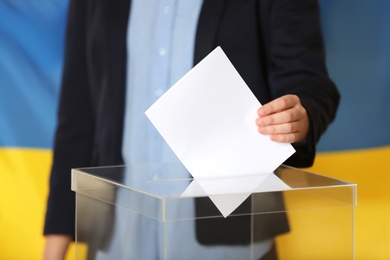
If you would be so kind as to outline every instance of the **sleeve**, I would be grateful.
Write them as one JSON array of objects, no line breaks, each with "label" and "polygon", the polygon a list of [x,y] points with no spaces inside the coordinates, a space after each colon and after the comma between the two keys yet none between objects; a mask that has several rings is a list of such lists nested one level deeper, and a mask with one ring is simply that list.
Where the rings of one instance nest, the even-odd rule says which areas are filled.
[{"label": "sleeve", "polygon": [[75,196],[71,189],[71,168],[80,167],[90,165],[93,145],[94,121],[92,106],[89,93],[86,60],[85,40],[86,36],[86,1],[82,0],[71,0],[68,12],[68,20],[66,36],[64,68],[62,78],[58,114],[57,128],[55,133],[53,162],[51,171],[48,202],[44,230],[44,234],[64,234],[74,236],[75,230]]},{"label": "sleeve", "polygon": [[328,75],[325,62],[325,54],[320,21],[319,5],[316,0],[275,0],[270,2],[265,10],[265,20],[262,21],[266,42],[267,63],[270,87],[273,99],[287,94],[295,94],[299,97],[309,116],[310,128],[306,141],[302,144],[293,144],[297,152],[284,163],[296,167],[310,167],[313,163],[316,151],[316,145],[322,135],[335,117],[340,97],[338,90]]}]

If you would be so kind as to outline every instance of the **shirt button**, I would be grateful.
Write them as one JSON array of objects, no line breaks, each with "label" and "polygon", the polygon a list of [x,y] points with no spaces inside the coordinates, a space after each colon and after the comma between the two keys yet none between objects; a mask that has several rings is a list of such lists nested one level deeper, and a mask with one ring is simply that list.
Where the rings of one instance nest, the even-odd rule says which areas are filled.
[{"label": "shirt button", "polygon": [[161,95],[165,92],[160,88],[158,89],[157,89],[152,93],[157,97],[163,96]]},{"label": "shirt button", "polygon": [[165,48],[159,48],[158,50],[158,54],[162,57],[166,55],[167,51]]},{"label": "shirt button", "polygon": [[170,11],[170,6],[166,5],[168,6],[164,6],[163,8],[163,12],[164,14],[168,14]]}]

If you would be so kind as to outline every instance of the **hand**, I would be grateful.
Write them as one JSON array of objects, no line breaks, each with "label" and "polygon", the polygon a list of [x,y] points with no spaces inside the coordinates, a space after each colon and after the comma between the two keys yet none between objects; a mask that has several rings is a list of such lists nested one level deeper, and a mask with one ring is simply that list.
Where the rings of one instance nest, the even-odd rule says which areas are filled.
[{"label": "hand", "polygon": [[258,109],[257,113],[259,117],[255,120],[257,125],[259,133],[270,135],[270,139],[277,142],[288,143],[295,143],[304,141],[309,130],[309,121],[306,109],[302,105],[298,96],[294,95],[286,95],[269,102]]}]

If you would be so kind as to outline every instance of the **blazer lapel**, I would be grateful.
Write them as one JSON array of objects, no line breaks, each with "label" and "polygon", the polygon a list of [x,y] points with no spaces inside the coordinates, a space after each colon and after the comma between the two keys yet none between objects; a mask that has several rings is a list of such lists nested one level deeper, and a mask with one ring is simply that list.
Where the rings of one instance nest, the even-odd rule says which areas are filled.
[{"label": "blazer lapel", "polygon": [[194,64],[195,65],[211,52],[216,47],[216,38],[219,27],[224,11],[226,4],[226,0],[204,0],[199,19],[198,24],[195,43]]},{"label": "blazer lapel", "polygon": [[127,29],[130,6],[129,0],[120,0],[116,1],[106,0],[106,10],[107,18],[105,30],[105,36],[106,60],[106,76],[103,89],[102,114],[104,124],[109,126],[103,125],[98,126],[106,130],[101,132],[107,136],[101,137],[107,140],[103,149],[106,154],[102,157],[106,159],[105,164],[118,164],[122,163],[121,149],[122,145],[122,138],[125,107],[127,52]]},{"label": "blazer lapel", "polygon": [[[107,68],[109,72],[108,74],[110,78],[109,81],[113,81],[117,83],[121,83],[120,87],[123,88],[126,80],[126,71],[127,49],[127,29],[130,4],[130,0],[119,0],[114,3],[110,3],[110,1],[107,1],[107,21],[106,34],[107,38],[105,39],[107,48],[109,54],[107,58],[108,64]],[[119,86],[111,86],[114,88],[118,88]]]}]

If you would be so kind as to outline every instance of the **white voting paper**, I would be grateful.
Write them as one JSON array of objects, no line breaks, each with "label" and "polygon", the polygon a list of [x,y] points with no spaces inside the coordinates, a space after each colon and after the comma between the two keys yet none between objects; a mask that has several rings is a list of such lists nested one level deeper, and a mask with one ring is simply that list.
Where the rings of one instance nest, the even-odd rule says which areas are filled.
[{"label": "white voting paper", "polygon": [[[200,184],[199,180],[254,175],[270,174],[289,157],[296,151],[290,144],[272,142],[268,136],[259,134],[255,122],[257,115],[257,110],[261,105],[219,46],[200,62],[174,85],[145,112],[147,116],[195,180]],[[247,198],[262,181],[253,188],[241,193],[241,198],[236,200],[226,199],[218,199],[216,205],[223,215],[227,216]],[[202,189],[208,194],[213,194],[212,188]],[[220,187],[223,183],[222,178],[219,183],[211,186]]]},{"label": "white voting paper", "polygon": [[224,217],[228,216],[232,212],[253,192],[279,191],[292,189],[290,187],[277,177],[273,172],[269,174],[261,174],[238,177],[216,178],[198,179],[194,179],[182,194],[181,197],[188,197],[209,196]]}]

